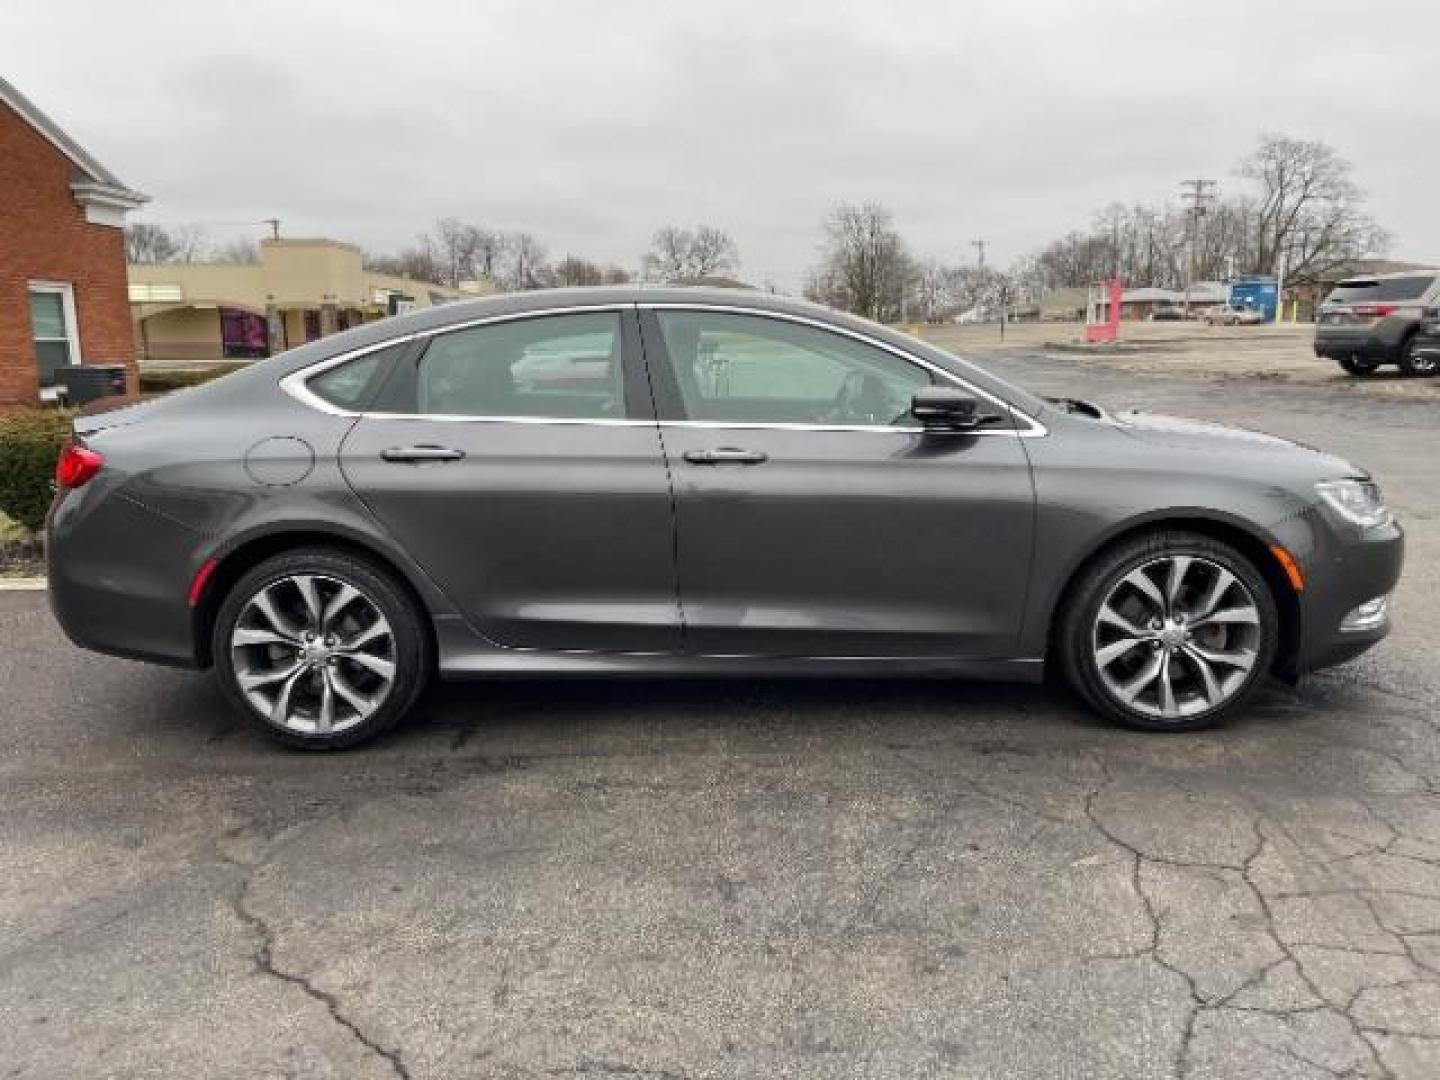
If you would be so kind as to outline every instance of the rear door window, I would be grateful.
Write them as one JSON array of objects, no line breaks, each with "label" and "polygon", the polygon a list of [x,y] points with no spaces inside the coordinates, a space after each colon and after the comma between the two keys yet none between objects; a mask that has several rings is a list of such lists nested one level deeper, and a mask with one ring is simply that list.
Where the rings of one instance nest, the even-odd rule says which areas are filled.
[{"label": "rear door window", "polygon": [[1436,275],[1415,275],[1396,278],[1372,279],[1357,279],[1341,282],[1329,296],[1325,303],[1342,304],[1419,300],[1436,281]]},{"label": "rear door window", "polygon": [[620,314],[607,311],[536,317],[500,322],[437,335],[419,361],[415,388],[417,413],[502,418],[607,419],[625,416]]}]

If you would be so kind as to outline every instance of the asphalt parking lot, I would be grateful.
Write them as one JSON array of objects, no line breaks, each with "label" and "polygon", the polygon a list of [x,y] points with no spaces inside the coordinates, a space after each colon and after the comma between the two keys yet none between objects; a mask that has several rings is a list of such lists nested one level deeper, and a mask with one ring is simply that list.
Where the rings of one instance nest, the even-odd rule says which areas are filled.
[{"label": "asphalt parking lot", "polygon": [[1435,478],[1440,392],[1394,394],[1201,373],[1126,372],[1099,362],[1009,349],[993,365],[1036,389],[1229,421],[1323,445],[1373,468],[1409,530],[1409,561],[1390,642],[1353,665],[1266,693],[1249,716],[1218,732],[1159,738],[1109,729],[1051,689],[935,683],[505,683],[438,690],[413,724],[373,747],[326,757],[277,750],[232,717],[205,678],[80,653],[64,643],[39,594],[0,593],[0,812],[4,833],[0,912],[0,1077],[1226,1077],[1440,1077],[1440,613],[1440,483]]}]

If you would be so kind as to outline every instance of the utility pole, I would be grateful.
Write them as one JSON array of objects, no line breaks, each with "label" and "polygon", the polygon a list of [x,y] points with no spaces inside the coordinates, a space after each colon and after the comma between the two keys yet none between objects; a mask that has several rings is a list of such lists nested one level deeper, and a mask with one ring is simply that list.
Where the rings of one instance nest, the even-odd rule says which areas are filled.
[{"label": "utility pole", "polygon": [[1184,313],[1188,318],[1190,303],[1190,293],[1195,273],[1195,257],[1198,244],[1199,221],[1206,214],[1208,205],[1215,197],[1215,181],[1197,178],[1182,184],[1182,200],[1188,203],[1187,212],[1189,219],[1189,248],[1187,261],[1183,308]]},{"label": "utility pole", "polygon": [[985,263],[985,251],[989,241],[982,239],[977,239],[970,242],[972,246],[976,248],[978,252],[978,269],[983,274]]},{"label": "utility pole", "polygon": [[280,219],[276,218],[262,219],[262,223],[270,225],[272,234],[272,239],[279,239],[279,233]]}]

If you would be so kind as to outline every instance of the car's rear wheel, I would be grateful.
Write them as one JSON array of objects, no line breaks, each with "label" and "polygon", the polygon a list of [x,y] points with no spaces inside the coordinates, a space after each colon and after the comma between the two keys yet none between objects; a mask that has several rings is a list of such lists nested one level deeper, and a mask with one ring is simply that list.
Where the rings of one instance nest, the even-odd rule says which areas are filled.
[{"label": "car's rear wheel", "polygon": [[226,696],[259,728],[287,745],[316,749],[342,748],[371,738],[400,721],[424,688],[430,667],[429,640],[418,605],[388,572],[366,560],[338,550],[312,548],[281,554],[254,567],[232,587],[217,612],[213,641],[216,672]]},{"label": "car's rear wheel", "polygon": [[1398,366],[1405,375],[1413,377],[1432,377],[1440,373],[1440,352],[1427,350],[1421,352],[1419,336],[1412,336],[1403,346]]},{"label": "car's rear wheel", "polygon": [[1349,374],[1355,376],[1367,376],[1374,373],[1380,366],[1380,362],[1357,355],[1343,356],[1338,361],[1341,368]]},{"label": "car's rear wheel", "polygon": [[1231,546],[1199,534],[1161,530],[1129,541],[1104,552],[1089,567],[1061,617],[1056,644],[1064,673],[1075,690],[1100,713],[1127,726],[1154,731],[1187,731],[1209,726],[1234,713],[1250,697],[1272,665],[1279,636],[1278,612],[1267,584],[1250,560]]}]

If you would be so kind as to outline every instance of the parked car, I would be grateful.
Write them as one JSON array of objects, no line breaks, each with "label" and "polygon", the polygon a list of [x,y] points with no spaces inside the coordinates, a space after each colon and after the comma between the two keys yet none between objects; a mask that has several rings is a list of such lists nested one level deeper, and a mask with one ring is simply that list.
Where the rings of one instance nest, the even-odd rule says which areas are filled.
[{"label": "parked car", "polygon": [[1432,376],[1440,373],[1440,356],[1420,346],[1417,335],[1424,312],[1440,303],[1440,272],[1406,272],[1342,280],[1324,301],[1318,312],[1314,350],[1317,356],[1336,360],[1349,375],[1368,375],[1388,364],[1395,364],[1408,376]]},{"label": "parked car", "polygon": [[1204,322],[1209,325],[1258,325],[1264,323],[1265,317],[1263,312],[1251,306],[1223,304],[1206,309],[1202,316]]},{"label": "parked car", "polygon": [[1171,304],[1167,305],[1163,304],[1154,307],[1148,317],[1149,321],[1182,321],[1185,317],[1184,309],[1179,305]]},{"label": "parked car", "polygon": [[287,744],[325,749],[360,742],[400,720],[432,676],[946,676],[1038,680],[1048,670],[1063,676],[1095,710],[1121,723],[1152,730],[1196,729],[1234,713],[1271,672],[1289,679],[1362,653],[1387,633],[1403,538],[1370,475],[1346,461],[1280,439],[1187,420],[1107,410],[1082,400],[1043,400],[931,345],[887,328],[800,301],[724,290],[609,288],[547,291],[450,304],[328,336],[205,385],[75,420],[48,523],[50,596],[61,626],[78,645],[124,656],[214,671],[224,693],[247,718]]}]

